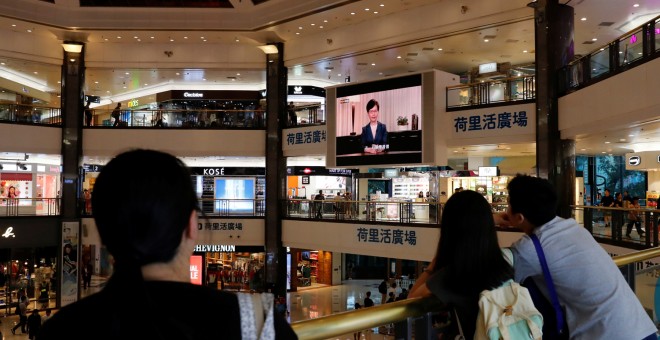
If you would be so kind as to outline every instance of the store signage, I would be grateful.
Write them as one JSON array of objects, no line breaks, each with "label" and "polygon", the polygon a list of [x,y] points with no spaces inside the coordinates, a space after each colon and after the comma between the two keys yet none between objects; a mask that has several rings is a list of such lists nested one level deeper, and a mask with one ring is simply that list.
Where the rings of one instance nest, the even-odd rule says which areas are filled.
[{"label": "store signage", "polygon": [[293,85],[287,87],[287,95],[308,95],[321,97],[325,98],[325,89],[319,87],[311,86]]},{"label": "store signage", "polygon": [[641,171],[655,171],[660,170],[660,151],[643,151],[641,152],[629,153],[625,154],[625,164],[626,170]]},{"label": "store signage", "polygon": [[196,245],[194,251],[197,252],[235,252],[236,250],[236,245]]},{"label": "store signage", "polygon": [[224,168],[204,168],[203,171],[203,175],[210,175],[212,176],[225,175],[224,172]]},{"label": "store signage", "polygon": [[354,172],[353,171],[352,169],[328,169],[328,173],[330,174],[341,175],[350,175]]},{"label": "store signage", "polygon": [[184,92],[183,95],[184,98],[204,98],[203,93],[193,92]]},{"label": "store signage", "polygon": [[302,91],[302,87],[300,86],[295,86],[294,89],[294,94],[300,94],[304,93]]},{"label": "store signage", "polygon": [[312,144],[325,142],[327,141],[326,130],[317,128],[313,130],[287,133],[286,137],[286,141],[287,145],[293,145]]},{"label": "store signage", "polygon": [[480,167],[478,168],[479,174],[479,176],[486,177],[491,177],[498,176],[498,167]]},{"label": "store signage", "polygon": [[13,232],[13,227],[9,226],[1,236],[5,238],[11,238],[9,237],[15,238],[15,234]]},{"label": "store signage", "polygon": [[133,99],[127,102],[129,103],[127,104],[129,108],[139,107],[139,103],[138,99]]},{"label": "store signage", "polygon": [[383,176],[386,178],[394,178],[399,176],[399,171],[398,173],[397,169],[384,169]]},{"label": "store signage", "polygon": [[484,130],[496,130],[511,129],[515,127],[524,127],[528,126],[528,116],[526,111],[506,112],[491,112],[486,114],[480,115],[459,116],[454,119],[454,124],[455,132],[464,132]]},{"label": "store signage", "polygon": [[202,268],[202,256],[191,256],[190,259],[190,277],[191,283],[199,285],[203,284],[202,283],[202,276],[201,272]]},{"label": "store signage", "polygon": [[[641,157],[639,156],[630,156],[628,160],[629,165],[634,166],[640,165],[641,161]],[[659,156],[659,160],[660,162],[660,158]]]},{"label": "store signage", "polygon": [[479,65],[479,74],[497,72],[497,63],[486,63],[488,64],[483,64]]},{"label": "store signage", "polygon": [[323,176],[343,176],[348,177],[357,172],[357,170],[353,169],[347,169],[337,168],[327,169],[324,167],[288,167],[287,170],[287,174],[291,175],[306,176],[304,175]]},{"label": "store signage", "polygon": [[413,230],[408,230],[385,228],[372,228],[358,227],[356,235],[359,242],[370,243],[379,243],[399,245],[408,245],[415,246],[417,242],[416,237],[416,232]]},{"label": "store signage", "polygon": [[308,176],[302,176],[302,184],[310,184],[310,177]]},{"label": "store signage", "polygon": [[86,172],[100,172],[103,167],[104,166],[99,165],[89,164],[84,164],[83,166],[83,170]]},{"label": "store signage", "polygon": [[242,222],[207,222],[201,223],[203,222],[198,222],[198,230],[216,230],[220,231],[229,230],[243,230],[243,226]]}]

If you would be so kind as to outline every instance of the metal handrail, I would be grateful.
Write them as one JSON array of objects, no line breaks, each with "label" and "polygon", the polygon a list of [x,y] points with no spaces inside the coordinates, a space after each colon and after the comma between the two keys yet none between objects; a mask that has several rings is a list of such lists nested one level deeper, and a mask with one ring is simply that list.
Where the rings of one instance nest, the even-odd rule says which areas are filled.
[{"label": "metal handrail", "polygon": [[360,330],[366,329],[404,320],[408,318],[421,316],[429,312],[437,311],[444,304],[436,298],[432,297],[430,298],[413,298],[357,310],[344,312],[319,318],[291,323],[293,329],[301,340],[322,339],[326,339]]},{"label": "metal handrail", "polygon": [[[434,296],[426,298],[413,298],[377,306],[344,312],[328,316],[291,323],[293,329],[301,340],[326,339],[349,333],[379,326],[421,316],[427,313],[439,310],[444,304]],[[613,257],[614,262],[618,267],[660,256],[660,248],[653,248],[628,254]]]}]

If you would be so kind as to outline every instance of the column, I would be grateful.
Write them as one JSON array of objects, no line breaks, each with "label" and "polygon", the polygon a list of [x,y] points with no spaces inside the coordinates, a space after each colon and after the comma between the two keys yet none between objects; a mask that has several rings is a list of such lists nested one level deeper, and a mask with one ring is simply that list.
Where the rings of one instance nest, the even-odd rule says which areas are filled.
[{"label": "column", "polygon": [[282,226],[281,219],[283,215],[281,202],[287,197],[286,188],[286,161],[283,155],[281,142],[282,138],[282,128],[286,126],[287,118],[286,106],[288,77],[287,70],[284,66],[284,45],[276,42],[277,52],[266,54],[267,85],[266,134],[266,194],[265,233],[266,257],[265,261],[266,271],[266,288],[278,296],[286,296],[286,250],[282,245]]},{"label": "column", "polygon": [[82,180],[79,176],[79,169],[82,156],[82,134],[84,98],[83,90],[85,73],[84,50],[84,44],[79,42],[65,42],[63,45],[64,49],[61,76],[61,104],[62,126],[62,143],[61,147],[62,161],[61,215],[62,221],[78,221],[80,209],[78,209],[78,197]]},{"label": "column", "polygon": [[534,8],[535,25],[536,85],[536,142],[537,176],[547,178],[557,189],[559,200],[558,214],[563,217],[570,217],[570,206],[574,194],[575,178],[574,141],[561,140],[558,124],[558,71],[572,60],[574,52],[573,29],[574,12],[572,7],[558,3],[558,0],[538,0],[527,5]]}]

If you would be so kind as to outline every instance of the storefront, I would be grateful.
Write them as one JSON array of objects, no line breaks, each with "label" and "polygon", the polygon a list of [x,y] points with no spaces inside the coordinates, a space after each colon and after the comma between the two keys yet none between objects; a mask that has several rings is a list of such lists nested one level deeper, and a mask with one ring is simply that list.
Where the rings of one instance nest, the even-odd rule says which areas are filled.
[{"label": "storefront", "polygon": [[287,285],[287,289],[291,291],[296,291],[301,288],[307,288],[322,287],[332,285],[332,277],[333,253],[328,251],[320,250],[297,249],[291,248],[287,254],[288,280]]},{"label": "storefront", "polygon": [[55,272],[58,257],[60,225],[56,218],[29,219],[29,221],[21,219],[3,218],[0,222],[0,260],[0,288],[3,292],[3,297],[0,301],[0,308],[7,308],[16,301],[17,293],[21,290],[25,291],[29,298],[38,300],[35,305],[31,304],[30,308],[41,308],[45,306],[54,307],[57,297],[58,287]]},{"label": "storefront", "polygon": [[[265,254],[263,246],[245,246],[210,244],[198,244],[191,259],[191,282],[201,284],[220,290],[237,291],[257,291],[262,292],[266,290],[264,286],[265,280],[265,273],[264,262]],[[197,268],[204,268],[201,272]]]},{"label": "storefront", "polygon": [[217,214],[238,216],[262,214],[265,210],[265,168],[257,167],[252,168],[248,167],[193,167],[189,169],[193,177],[197,194],[202,200],[201,207],[203,212],[209,214]]},{"label": "storefront", "polygon": [[[58,213],[58,208],[57,199],[60,188],[60,165],[11,163],[9,164],[0,163],[0,206],[7,207],[7,215],[53,215]],[[6,198],[14,198],[10,201]]]},{"label": "storefront", "polygon": [[[306,214],[309,210],[309,202],[305,200],[313,200],[316,194],[322,191],[327,202],[324,202],[323,209],[323,213],[333,213],[332,201],[336,199],[347,199],[346,193],[350,193],[350,198],[354,200],[352,175],[358,171],[350,169],[327,169],[323,167],[287,167],[287,187],[288,199],[295,200],[291,202],[290,213]],[[300,199],[301,201],[294,201]]]},{"label": "storefront", "polygon": [[[325,89],[313,86],[289,85],[288,88],[287,104],[294,106],[288,109],[293,111],[295,115],[295,124],[289,126],[304,125],[322,123],[326,121],[325,108]],[[294,117],[288,117],[290,121]]]}]

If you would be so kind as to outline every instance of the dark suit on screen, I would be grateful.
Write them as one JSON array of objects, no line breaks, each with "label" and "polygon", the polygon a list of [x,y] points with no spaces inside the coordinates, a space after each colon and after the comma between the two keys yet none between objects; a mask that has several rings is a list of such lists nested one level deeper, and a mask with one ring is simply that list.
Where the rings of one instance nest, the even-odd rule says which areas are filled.
[{"label": "dark suit on screen", "polygon": [[363,149],[371,146],[375,144],[378,145],[383,145],[387,144],[387,129],[385,124],[378,122],[376,130],[376,134],[377,135],[373,136],[370,124],[366,124],[362,129],[361,137],[362,141],[362,145]]}]

